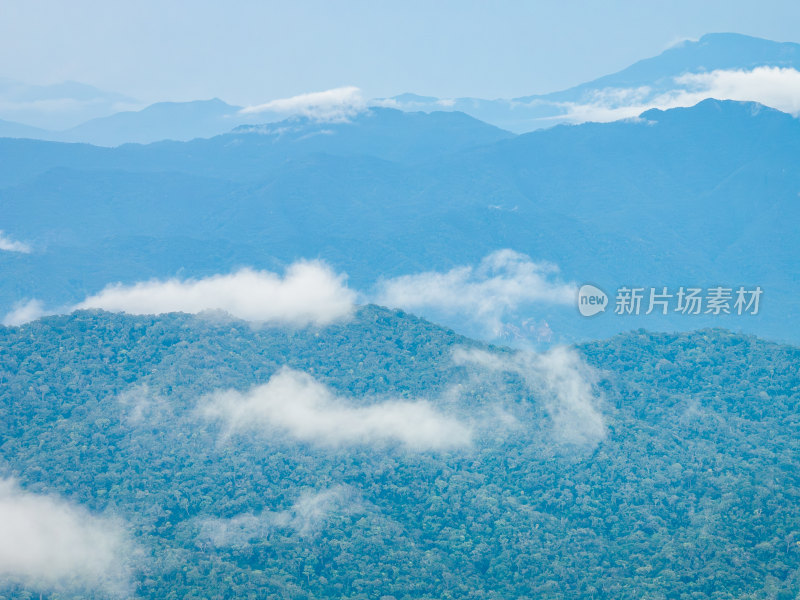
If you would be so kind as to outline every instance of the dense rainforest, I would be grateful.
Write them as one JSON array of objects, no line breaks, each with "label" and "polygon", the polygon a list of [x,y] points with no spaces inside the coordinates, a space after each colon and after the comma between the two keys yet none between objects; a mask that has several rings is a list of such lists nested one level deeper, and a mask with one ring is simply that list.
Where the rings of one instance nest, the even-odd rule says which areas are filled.
[{"label": "dense rainforest", "polygon": [[[130,540],[123,585],[114,589],[45,589],[42,598],[103,598],[113,594],[146,599],[333,598],[398,600],[424,598],[796,598],[800,587],[800,349],[722,330],[669,334],[636,331],[553,354],[550,362],[472,340],[406,313],[365,305],[348,321],[322,328],[259,327],[221,314],[141,316],[84,311],[0,329],[0,475],[29,493],[54,495],[122,523]],[[208,406],[252,406],[250,393],[291,376],[316,394],[316,429],[302,436],[304,421],[258,406],[247,426],[209,417]],[[388,430],[375,411],[384,406],[420,408],[419,432]],[[21,581],[0,591],[1,599],[38,598],[41,591]],[[462,427],[428,431],[423,420],[434,417]],[[369,421],[373,429],[348,429],[358,420]]]}]

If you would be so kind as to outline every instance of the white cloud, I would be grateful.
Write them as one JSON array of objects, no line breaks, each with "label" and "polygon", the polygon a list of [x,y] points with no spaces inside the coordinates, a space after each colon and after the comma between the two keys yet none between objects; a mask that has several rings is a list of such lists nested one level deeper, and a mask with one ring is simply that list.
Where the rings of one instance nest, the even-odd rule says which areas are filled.
[{"label": "white cloud", "polygon": [[18,326],[37,319],[47,314],[41,301],[33,299],[26,302],[19,302],[3,319],[2,324],[6,326]]},{"label": "white cloud", "polygon": [[674,38],[662,47],[662,51],[679,48],[693,42],[698,42],[700,38],[694,37],[683,36],[679,36]]},{"label": "white cloud", "polygon": [[302,261],[292,264],[282,277],[272,272],[243,269],[233,274],[186,280],[153,280],[128,286],[119,284],[107,287],[99,293],[76,305],[73,309],[98,308],[114,312],[124,312],[134,314],[159,314],[171,312],[197,313],[208,310],[223,310],[238,318],[254,321],[281,322],[298,325],[316,324],[323,325],[348,316],[352,311],[356,295],[344,284],[344,276],[335,273],[323,263]]},{"label": "white cloud", "polygon": [[31,253],[31,247],[27,244],[11,239],[0,229],[0,250],[5,251],[24,253]]},{"label": "white cloud", "polygon": [[307,535],[319,529],[329,517],[336,513],[347,514],[359,508],[359,500],[348,486],[336,486],[319,492],[311,491],[304,492],[289,509],[281,511],[265,511],[259,514],[245,513],[226,519],[216,518],[203,520],[200,525],[200,532],[198,537],[202,540],[207,540],[217,547],[234,546],[243,546],[254,540],[267,538],[273,531],[281,529],[291,530],[301,535]]},{"label": "white cloud", "polygon": [[644,105],[626,106],[616,107],[606,106],[598,103],[580,104],[572,104],[571,103],[563,105],[567,110],[566,114],[550,118],[553,120],[558,120],[565,119],[572,123],[596,122],[601,123],[610,122],[627,119],[635,119],[643,112],[651,108],[655,108],[654,106]]},{"label": "white cloud", "polygon": [[567,113],[554,118],[561,119],[565,118],[573,122],[606,122],[635,117],[652,108],[667,110],[673,108],[693,106],[707,98],[723,100],[752,101],[795,115],[800,114],[800,71],[790,68],[768,67],[764,66],[749,70],[718,70],[706,73],[690,73],[674,78],[674,88],[665,92],[656,92],[647,87],[633,88],[608,88],[595,91],[590,98],[582,102],[560,104]]},{"label": "white cloud", "polygon": [[298,261],[289,266],[282,277],[272,272],[243,269],[231,274],[195,279],[152,280],[131,285],[115,284],[75,305],[56,310],[45,310],[42,303],[35,299],[17,305],[3,319],[3,324],[9,326],[21,325],[45,315],[93,308],[132,314],[161,314],[171,312],[199,313],[205,311],[222,310],[237,318],[258,322],[274,322],[300,326],[311,324],[324,325],[349,316],[354,308],[356,293],[345,285],[345,275],[337,274],[324,263],[317,261]]},{"label": "white cloud", "polygon": [[239,431],[278,431],[302,441],[331,446],[354,444],[376,444],[399,443],[413,450],[442,449],[468,445],[471,440],[471,429],[458,420],[439,413],[429,403],[422,401],[385,401],[365,406],[355,406],[335,394],[308,374],[285,368],[272,377],[268,383],[253,388],[246,392],[232,390],[220,392],[209,397],[201,406],[200,413],[207,419],[222,421],[228,434]]},{"label": "white cloud", "polygon": [[594,393],[595,373],[574,350],[563,347],[556,347],[544,353],[522,352],[505,355],[474,349],[457,349],[452,356],[456,364],[478,367],[489,372],[509,372],[519,375],[534,397],[542,401],[550,417],[557,438],[568,443],[582,445],[594,445],[605,437],[606,431],[604,420]]},{"label": "white cloud", "polygon": [[688,99],[682,99],[682,94],[678,95],[678,102],[693,102],[700,94],[704,98],[709,97],[741,101],[754,101],[794,115],[800,114],[800,71],[791,68],[759,67],[750,71],[736,70],[719,70],[708,73],[689,74],[676,78],[676,83],[687,87],[686,95]]},{"label": "white cloud", "polygon": [[527,303],[571,304],[574,300],[577,286],[560,282],[555,278],[559,270],[554,265],[533,262],[528,256],[507,249],[495,252],[485,257],[477,267],[467,266],[457,267],[446,272],[427,272],[399,277],[379,282],[376,303],[411,310],[421,310],[430,309],[450,315],[463,315],[477,320],[486,326],[491,335],[498,336],[503,331],[502,319],[504,315]]},{"label": "white cloud", "polygon": [[260,105],[243,108],[240,112],[243,114],[274,113],[287,116],[303,116],[314,120],[330,122],[345,121],[353,117],[367,108],[367,103],[363,97],[359,88],[352,86],[347,86],[320,92],[307,93],[288,98],[274,100]]},{"label": "white cloud", "polygon": [[126,593],[130,564],[130,548],[125,532],[119,524],[109,519],[95,516],[56,497],[32,494],[21,490],[13,480],[0,480],[0,583],[19,584],[39,590],[99,590],[110,596]]}]

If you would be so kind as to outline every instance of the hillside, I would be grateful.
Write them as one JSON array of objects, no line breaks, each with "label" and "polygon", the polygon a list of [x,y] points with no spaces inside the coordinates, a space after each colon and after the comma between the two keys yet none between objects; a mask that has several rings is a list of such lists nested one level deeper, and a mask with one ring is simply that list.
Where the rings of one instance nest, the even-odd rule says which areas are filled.
[{"label": "hillside", "polygon": [[[548,362],[474,342],[410,315],[371,306],[360,309],[351,321],[323,329],[256,328],[220,315],[136,317],[89,311],[48,318],[17,328],[0,328],[0,476],[12,476],[27,493],[51,494],[123,520],[134,541],[128,592],[139,598],[364,598],[652,597],[789,598],[800,584],[800,483],[797,470],[800,350],[714,329],[670,336],[639,331],[582,346],[578,351],[597,372],[590,405],[581,397],[580,374],[566,354],[551,354]],[[309,375],[343,400],[319,400],[311,408],[349,416],[334,433],[321,421],[316,437],[303,437],[300,425],[274,429],[283,412],[254,412],[250,423],[210,421],[208,407],[220,409],[285,376],[284,366]],[[425,418],[455,419],[470,426],[472,439],[403,437],[382,440],[352,426],[394,400],[428,402]],[[568,396],[542,384],[541,374],[567,373]],[[287,407],[305,402],[285,389],[280,401]],[[592,418],[596,410],[603,425],[575,436]],[[4,597],[26,598],[19,586]]]}]

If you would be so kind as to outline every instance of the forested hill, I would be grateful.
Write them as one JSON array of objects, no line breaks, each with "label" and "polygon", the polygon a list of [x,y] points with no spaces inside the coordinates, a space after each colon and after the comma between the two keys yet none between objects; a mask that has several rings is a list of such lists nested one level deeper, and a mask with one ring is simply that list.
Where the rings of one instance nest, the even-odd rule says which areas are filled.
[{"label": "forested hill", "polygon": [[[120,556],[125,582],[112,588],[44,590],[43,598],[130,596],[138,598],[592,598],[794,598],[800,585],[800,375],[800,349],[714,329],[673,336],[639,331],[538,358],[484,345],[404,313],[371,306],[361,308],[350,321],[321,329],[258,328],[220,315],[131,316],[89,311],[45,318],[18,328],[0,328],[0,478],[13,478],[26,493],[55,495],[99,515],[115,515],[130,533],[130,551]],[[0,598],[26,598],[40,590],[23,583],[0,591]]]}]

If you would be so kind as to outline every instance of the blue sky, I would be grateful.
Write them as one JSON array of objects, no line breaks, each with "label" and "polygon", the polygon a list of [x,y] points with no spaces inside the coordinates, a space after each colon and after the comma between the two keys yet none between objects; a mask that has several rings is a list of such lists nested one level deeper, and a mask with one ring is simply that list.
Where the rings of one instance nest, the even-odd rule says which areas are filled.
[{"label": "blue sky", "polygon": [[332,1],[254,2],[163,1],[3,0],[0,21],[0,76],[37,84],[76,80],[131,96],[145,102],[220,97],[232,103],[247,104],[346,85],[359,86],[368,97],[394,95],[406,91],[439,96],[510,97],[560,89],[621,69],[636,60],[657,54],[675,41],[717,31],[732,31],[783,41],[800,41],[800,2],[687,1],[657,2],[610,1],[600,2],[477,2],[468,0],[431,2]]}]

